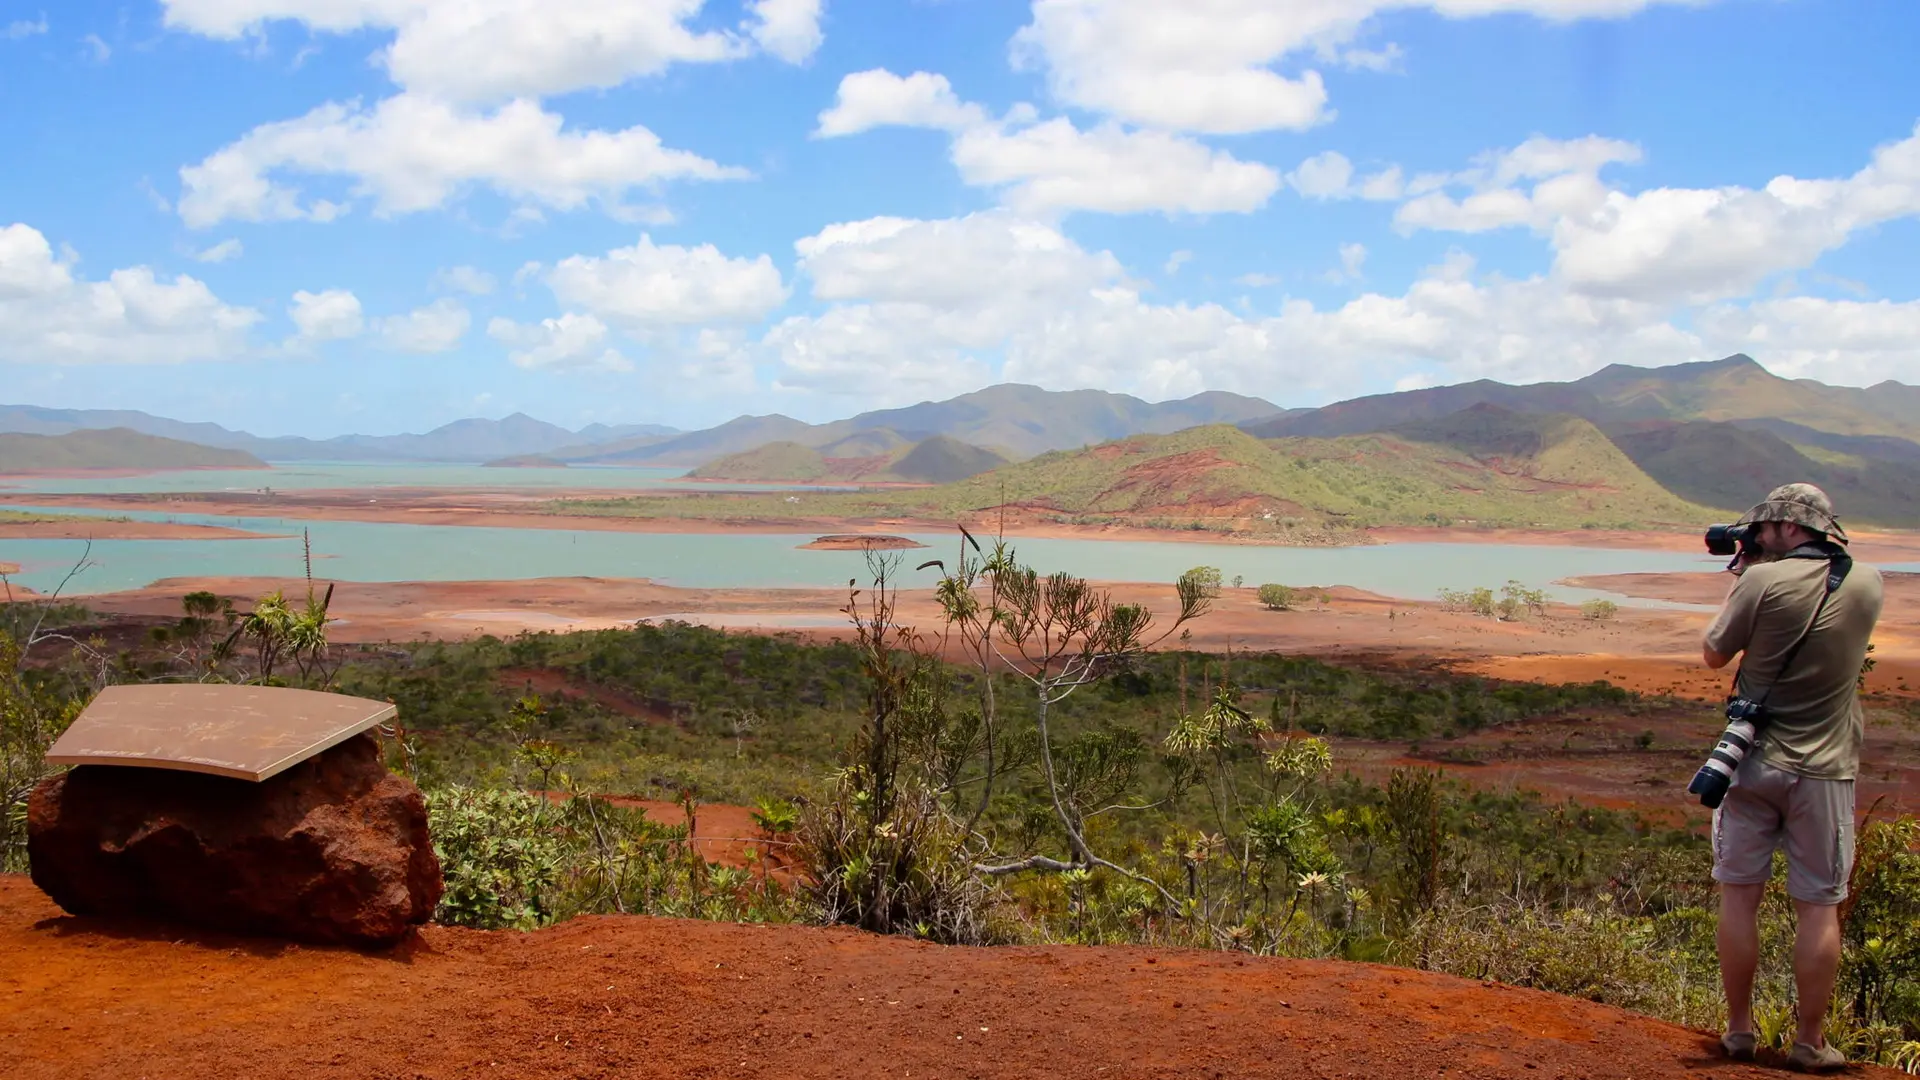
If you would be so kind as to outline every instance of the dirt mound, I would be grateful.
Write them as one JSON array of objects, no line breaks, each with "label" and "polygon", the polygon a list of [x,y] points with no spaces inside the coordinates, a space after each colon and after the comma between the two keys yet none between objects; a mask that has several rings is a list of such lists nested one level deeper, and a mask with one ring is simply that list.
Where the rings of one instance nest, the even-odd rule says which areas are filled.
[{"label": "dirt mound", "polygon": [[619,917],[581,919],[531,935],[430,927],[406,955],[374,955],[206,937],[127,923],[61,917],[24,879],[0,877],[0,1055],[12,1080],[99,1076],[304,1078],[601,1077],[931,1078],[1444,1076],[1668,1080],[1701,1075],[1755,1079],[1778,1074],[1717,1060],[1711,1036],[1579,1000],[1400,969],[1143,948],[948,948],[848,931]]},{"label": "dirt mound", "polygon": [[400,940],[431,916],[443,892],[440,868],[428,839],[426,806],[417,787],[385,769],[377,740],[360,735],[260,783],[170,769],[82,766],[44,782],[32,794],[28,824],[33,880],[70,913],[96,915],[154,915],[212,928],[327,942],[385,944]]}]

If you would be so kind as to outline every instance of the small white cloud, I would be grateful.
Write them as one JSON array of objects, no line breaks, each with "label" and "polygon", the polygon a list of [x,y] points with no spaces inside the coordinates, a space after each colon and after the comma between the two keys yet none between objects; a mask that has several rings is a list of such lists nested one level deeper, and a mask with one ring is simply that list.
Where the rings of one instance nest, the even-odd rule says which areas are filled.
[{"label": "small white cloud", "polygon": [[1192,260],[1194,256],[1190,250],[1177,250],[1170,255],[1163,267],[1163,272],[1170,277],[1178,274],[1184,265]]},{"label": "small white cloud", "polygon": [[768,53],[789,63],[798,64],[811,57],[824,40],[820,25],[822,0],[757,0],[750,6],[754,19],[748,26],[748,32],[756,43]]},{"label": "small white cloud", "polygon": [[522,324],[497,316],[488,325],[488,335],[510,347],[509,360],[517,366],[529,370],[628,372],[634,365],[617,350],[607,345],[609,327],[595,316],[569,313],[534,324]]},{"label": "small white cloud", "polygon": [[81,39],[85,57],[96,64],[103,64],[111,58],[113,50],[105,41],[95,34],[89,33]]},{"label": "small white cloud", "polygon": [[1336,151],[1326,151],[1305,159],[1287,178],[1290,184],[1305,197],[1322,199],[1346,197],[1353,174],[1352,164],[1344,155]]},{"label": "small white cloud", "polygon": [[1285,178],[1304,197],[1319,199],[1344,199],[1359,198],[1376,201],[1392,201],[1402,197],[1406,187],[1399,166],[1392,166],[1356,181],[1354,165],[1339,151],[1326,151],[1306,159]]},{"label": "small white cloud", "polygon": [[1257,272],[1241,275],[1235,279],[1235,283],[1254,288],[1262,288],[1274,286],[1280,284],[1283,279],[1274,275]]},{"label": "small white cloud", "polygon": [[0,37],[9,40],[21,40],[28,37],[46,34],[51,29],[44,11],[36,20],[18,20],[10,23],[0,30]]},{"label": "small white cloud", "polygon": [[440,270],[433,278],[433,284],[436,288],[479,296],[489,295],[497,288],[497,280],[493,275],[470,265],[458,265]]},{"label": "small white cloud", "polygon": [[297,329],[299,339],[307,344],[357,337],[364,330],[364,319],[359,299],[349,290],[331,289],[316,293],[303,290],[295,293],[289,314]]},{"label": "small white cloud", "polygon": [[903,77],[881,68],[844,75],[839,85],[834,106],[819,114],[815,137],[847,136],[884,126],[900,126],[958,130],[984,123],[986,118],[981,107],[959,100],[946,76],[922,71]]},{"label": "small white cloud", "polygon": [[404,352],[427,354],[449,351],[457,346],[470,326],[471,316],[467,309],[455,300],[444,298],[405,314],[383,318],[376,321],[376,330],[385,346]]},{"label": "small white cloud", "polygon": [[240,257],[243,253],[243,244],[238,238],[229,238],[200,251],[193,256],[195,260],[204,263],[222,263]]},{"label": "small white cloud", "polygon": [[1397,393],[1429,388],[1438,384],[1438,380],[1430,373],[1422,371],[1408,374],[1395,381],[1394,388]]},{"label": "small white cloud", "polygon": [[1368,254],[1366,247],[1362,244],[1355,242],[1340,245],[1339,252],[1342,271],[1348,278],[1357,279],[1360,275]]}]

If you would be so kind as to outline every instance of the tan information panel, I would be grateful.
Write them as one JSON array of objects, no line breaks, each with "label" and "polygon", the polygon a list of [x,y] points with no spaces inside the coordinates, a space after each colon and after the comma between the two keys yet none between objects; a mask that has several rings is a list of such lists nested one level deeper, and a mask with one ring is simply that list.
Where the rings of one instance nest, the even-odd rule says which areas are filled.
[{"label": "tan information panel", "polygon": [[63,765],[120,765],[176,769],[261,781],[396,715],[398,709],[389,703],[336,694],[286,688],[197,684],[117,685],[104,689],[51,748],[46,760]]}]

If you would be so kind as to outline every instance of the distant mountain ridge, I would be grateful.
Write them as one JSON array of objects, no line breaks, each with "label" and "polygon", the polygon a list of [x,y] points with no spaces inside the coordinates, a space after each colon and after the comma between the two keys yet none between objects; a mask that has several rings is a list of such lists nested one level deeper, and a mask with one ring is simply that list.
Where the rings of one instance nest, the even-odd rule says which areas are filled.
[{"label": "distant mountain ridge", "polygon": [[1289,412],[1261,399],[1213,390],[1175,401],[1151,403],[1132,396],[1097,390],[1052,391],[1009,382],[943,401],[864,413],[844,420],[815,425],[778,414],[740,417],[717,427],[619,451],[590,453],[570,460],[595,463],[694,467],[724,455],[741,453],[778,441],[819,448],[853,436],[884,430],[915,443],[938,434],[1015,458],[1056,450],[1093,445],[1136,434],[1161,434],[1212,423],[1239,423],[1261,417],[1285,416]]},{"label": "distant mountain ridge", "polygon": [[585,442],[624,438],[658,438],[678,434],[677,429],[656,425],[589,425],[576,433],[516,412],[500,420],[464,419],[447,424],[426,433],[383,436],[347,435],[321,440],[292,436],[262,437],[205,422],[183,422],[132,410],[76,410],[0,404],[0,433],[58,435],[76,431],[122,428],[148,435],[211,447],[241,450],[267,460],[296,461],[331,460],[358,461],[397,460],[442,461],[482,461],[509,456],[545,453]]},{"label": "distant mountain ridge", "polygon": [[1241,425],[1259,437],[1305,436],[1326,437],[1380,431],[1412,421],[1448,416],[1475,405],[1490,404],[1518,412],[1571,414],[1601,425],[1650,420],[1787,423],[1827,434],[1860,438],[1892,438],[1920,445],[1920,388],[1889,381],[1866,389],[1832,386],[1808,379],[1786,379],[1772,374],[1746,354],[1651,369],[1615,364],[1578,380],[1514,386],[1489,380],[1358,398]]}]

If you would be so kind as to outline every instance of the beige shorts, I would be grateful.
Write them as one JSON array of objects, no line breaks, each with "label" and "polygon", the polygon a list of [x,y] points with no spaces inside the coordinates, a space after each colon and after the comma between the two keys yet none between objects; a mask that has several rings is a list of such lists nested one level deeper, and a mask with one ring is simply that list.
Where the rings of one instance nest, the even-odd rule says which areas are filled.
[{"label": "beige shorts", "polygon": [[1713,818],[1714,879],[1724,884],[1763,884],[1771,877],[1773,851],[1784,846],[1788,864],[1787,894],[1794,899],[1820,905],[1837,905],[1845,899],[1854,851],[1854,781],[1807,778],[1748,757],[1736,772],[1732,786]]}]

